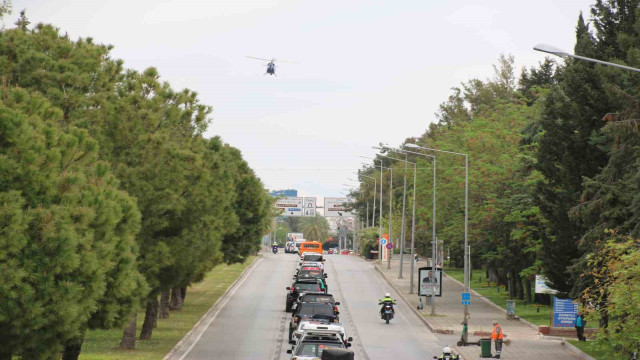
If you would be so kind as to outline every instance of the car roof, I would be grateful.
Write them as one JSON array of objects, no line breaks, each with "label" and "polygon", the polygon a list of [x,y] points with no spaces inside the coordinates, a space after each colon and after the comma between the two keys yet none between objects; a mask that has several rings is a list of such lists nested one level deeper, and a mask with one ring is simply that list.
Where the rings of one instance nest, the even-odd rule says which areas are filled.
[{"label": "car roof", "polygon": [[344,332],[344,328],[342,324],[336,323],[329,323],[313,320],[305,321],[300,325],[299,330],[305,331],[307,335],[320,334],[318,335],[331,334],[340,334]]}]

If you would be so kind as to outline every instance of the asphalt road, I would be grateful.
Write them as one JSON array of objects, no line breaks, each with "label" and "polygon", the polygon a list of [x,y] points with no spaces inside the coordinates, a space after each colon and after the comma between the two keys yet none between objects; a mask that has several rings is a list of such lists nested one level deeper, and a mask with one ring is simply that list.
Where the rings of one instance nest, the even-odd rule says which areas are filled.
[{"label": "asphalt road", "polygon": [[[289,347],[287,340],[287,330],[291,314],[284,311],[286,287],[291,285],[293,272],[297,264],[298,256],[281,253],[277,254],[265,253],[262,260],[247,276],[216,315],[204,332],[190,348],[184,359],[261,359],[282,360],[291,358],[286,352]],[[339,255],[326,255],[327,282],[331,293],[340,303],[340,320],[346,327],[347,335],[354,337],[353,346],[357,359],[430,359],[439,353],[444,345],[456,341],[452,336],[433,335],[408,307],[409,305],[399,300],[396,310],[396,317],[387,325],[378,316],[379,306],[377,300],[387,292],[391,293],[392,297],[398,299],[394,292],[369,263],[355,256]]]}]

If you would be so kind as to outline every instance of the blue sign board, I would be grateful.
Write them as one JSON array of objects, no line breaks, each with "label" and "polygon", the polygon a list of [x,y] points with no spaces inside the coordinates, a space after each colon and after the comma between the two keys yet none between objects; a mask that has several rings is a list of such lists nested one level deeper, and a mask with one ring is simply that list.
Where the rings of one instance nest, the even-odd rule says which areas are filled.
[{"label": "blue sign board", "polygon": [[462,300],[470,300],[470,293],[464,293],[463,291],[462,296]]},{"label": "blue sign board", "polygon": [[462,300],[461,304],[464,305],[471,305],[471,301],[469,300]]},{"label": "blue sign board", "polygon": [[564,299],[554,298],[553,315],[553,327],[574,327],[578,311],[578,304],[571,299]]},{"label": "blue sign board", "polygon": [[383,238],[379,239],[380,246],[381,245],[385,245],[387,242],[387,240]]}]

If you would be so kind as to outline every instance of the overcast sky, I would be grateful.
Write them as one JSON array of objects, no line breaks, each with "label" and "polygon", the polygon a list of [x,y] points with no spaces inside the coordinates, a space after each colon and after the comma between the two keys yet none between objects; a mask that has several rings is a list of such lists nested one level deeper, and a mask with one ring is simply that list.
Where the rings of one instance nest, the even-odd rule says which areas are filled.
[{"label": "overcast sky", "polygon": [[[52,23],[72,37],[93,37],[95,41],[114,45],[113,57],[123,59],[126,67],[140,70],[153,65],[175,89],[189,88],[198,92],[203,103],[214,106],[213,121],[207,136],[218,135],[240,151],[269,189],[295,188],[303,196],[339,196],[363,160],[353,154],[374,155],[372,147],[381,142],[396,146],[408,137],[421,135],[433,120],[437,107],[450,95],[450,89],[472,78],[485,79],[492,76],[492,67],[501,53],[514,55],[518,67],[535,65],[544,59],[544,54],[531,50],[536,43],[548,43],[567,50],[573,50],[576,21],[581,10],[588,20],[592,0],[484,1],[389,0],[259,1],[227,0],[15,0],[10,24],[25,7],[32,25],[39,22]],[[265,62],[249,59],[245,56],[288,60],[278,64],[277,77],[265,75]]]}]

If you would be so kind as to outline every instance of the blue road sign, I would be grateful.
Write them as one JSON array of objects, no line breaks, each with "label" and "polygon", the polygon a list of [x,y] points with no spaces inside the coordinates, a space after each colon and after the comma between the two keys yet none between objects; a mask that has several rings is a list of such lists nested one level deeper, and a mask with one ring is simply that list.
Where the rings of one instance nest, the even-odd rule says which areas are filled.
[{"label": "blue road sign", "polygon": [[464,300],[460,302],[462,303],[460,304],[465,305],[471,305],[471,301],[469,300]]},{"label": "blue road sign", "polygon": [[574,327],[578,311],[578,304],[571,299],[564,299],[554,298],[553,315],[553,327]]},{"label": "blue road sign", "polygon": [[379,241],[380,245],[384,245],[383,246],[387,243],[387,240],[383,238],[382,237]]},{"label": "blue road sign", "polygon": [[462,295],[462,300],[470,300],[470,293],[463,292]]}]

